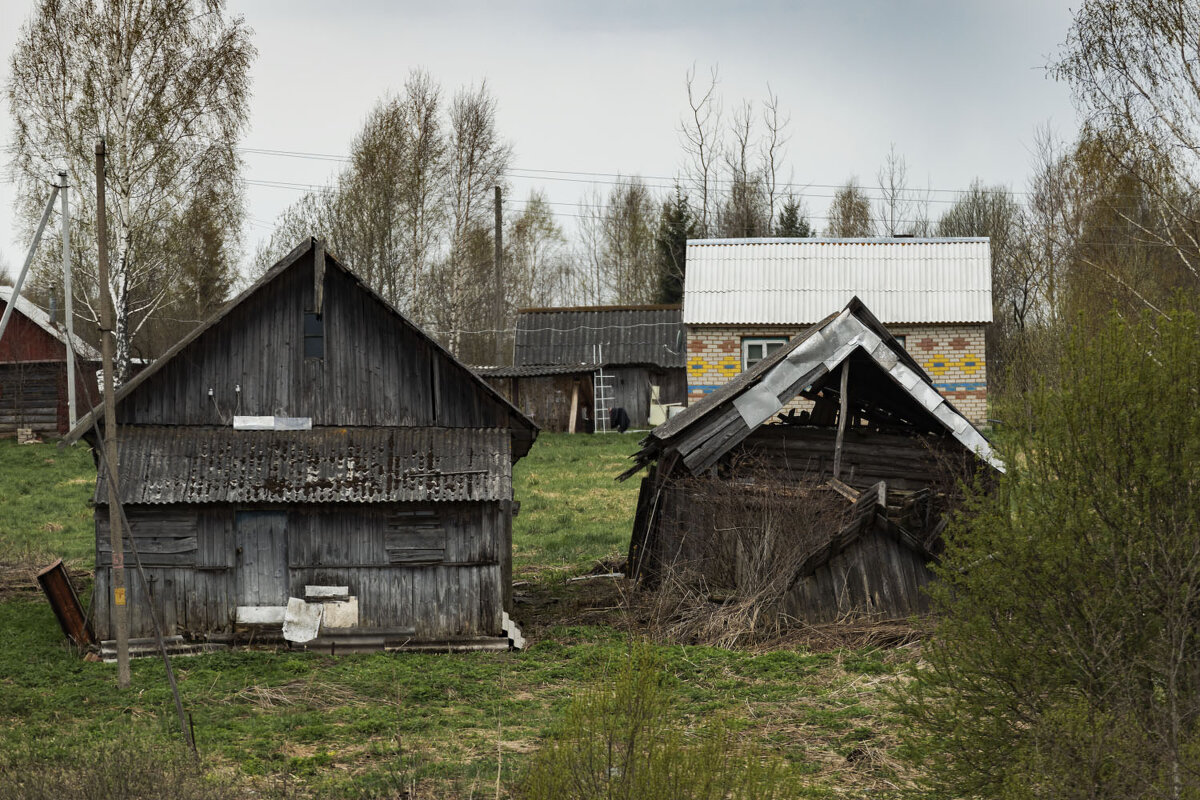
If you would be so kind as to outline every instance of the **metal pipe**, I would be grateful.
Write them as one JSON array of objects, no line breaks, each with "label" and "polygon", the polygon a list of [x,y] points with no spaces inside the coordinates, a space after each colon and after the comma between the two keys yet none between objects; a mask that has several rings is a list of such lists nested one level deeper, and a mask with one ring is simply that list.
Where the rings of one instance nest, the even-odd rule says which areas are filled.
[{"label": "metal pipe", "polygon": [[0,341],[2,339],[13,310],[21,291],[25,279],[36,253],[37,248],[58,194],[59,187],[52,184],[53,188],[51,194],[36,231],[23,266],[15,283],[11,300],[7,305],[3,315],[0,319]]}]

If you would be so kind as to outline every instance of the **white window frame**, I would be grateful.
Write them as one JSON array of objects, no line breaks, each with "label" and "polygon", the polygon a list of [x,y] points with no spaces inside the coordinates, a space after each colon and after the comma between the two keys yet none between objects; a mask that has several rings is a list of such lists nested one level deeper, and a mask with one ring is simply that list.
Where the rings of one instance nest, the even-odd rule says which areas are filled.
[{"label": "white window frame", "polygon": [[[746,371],[755,364],[769,356],[788,343],[788,337],[743,337],[741,342],[742,364],[742,371]],[[752,361],[749,352],[750,346],[763,345],[762,355]],[[776,346],[770,350],[772,345]]]}]

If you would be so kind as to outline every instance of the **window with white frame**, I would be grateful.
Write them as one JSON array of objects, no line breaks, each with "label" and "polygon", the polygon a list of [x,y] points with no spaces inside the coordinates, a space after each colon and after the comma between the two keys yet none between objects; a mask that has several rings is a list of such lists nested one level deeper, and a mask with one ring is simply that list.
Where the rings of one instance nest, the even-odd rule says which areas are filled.
[{"label": "window with white frame", "polygon": [[777,351],[787,343],[787,337],[748,337],[742,339],[742,366],[743,372]]}]

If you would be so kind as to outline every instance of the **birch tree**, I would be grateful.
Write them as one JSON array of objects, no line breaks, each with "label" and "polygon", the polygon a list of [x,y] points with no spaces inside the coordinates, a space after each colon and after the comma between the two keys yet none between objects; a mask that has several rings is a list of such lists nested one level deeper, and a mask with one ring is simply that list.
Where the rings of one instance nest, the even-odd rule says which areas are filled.
[{"label": "birch tree", "polygon": [[[30,213],[45,196],[46,181],[65,161],[78,223],[73,239],[86,248],[94,225],[94,144],[100,136],[106,137],[108,204],[111,233],[109,286],[97,287],[94,257],[80,258],[77,305],[98,320],[99,291],[109,291],[115,307],[115,376],[119,382],[127,376],[133,339],[167,300],[172,282],[164,233],[175,230],[191,199],[205,191],[239,217],[237,184],[241,163],[235,146],[248,121],[249,67],[255,54],[248,29],[240,16],[227,16],[223,0],[164,0],[152,4],[127,0],[40,0],[20,32],[10,63],[8,98],[14,126],[14,165],[26,203],[21,209],[29,226],[35,224]],[[222,230],[226,241],[237,239],[237,225]]]}]

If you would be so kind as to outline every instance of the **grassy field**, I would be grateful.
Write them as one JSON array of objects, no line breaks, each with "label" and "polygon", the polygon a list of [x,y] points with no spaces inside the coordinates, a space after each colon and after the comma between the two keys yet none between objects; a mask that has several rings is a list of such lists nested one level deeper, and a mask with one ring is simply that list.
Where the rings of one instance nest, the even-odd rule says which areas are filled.
[{"label": "grassy field", "polygon": [[[384,654],[329,656],[265,650],[213,654],[174,660],[206,772],[232,786],[233,797],[512,797],[536,752],[557,730],[573,697],[607,684],[630,651],[633,633],[613,587],[564,580],[624,554],[633,511],[637,481],[617,485],[612,480],[636,445],[633,436],[542,436],[516,472],[516,497],[523,503],[514,531],[518,618],[532,640],[526,652],[503,654]],[[88,451],[0,441],[0,563],[10,576],[0,600],[0,785],[58,764],[88,764],[99,747],[163,754],[175,739],[174,716],[160,661],[135,661],[133,690],[118,691],[113,666],[86,661],[66,645],[49,608],[36,593],[15,585],[34,565],[58,554],[90,568],[90,484],[95,475]],[[776,650],[758,653],[664,644],[654,646],[671,699],[671,716],[683,731],[717,718],[783,765],[784,797],[880,796],[904,784],[895,762],[896,727],[882,690],[896,681],[911,649]]]}]

